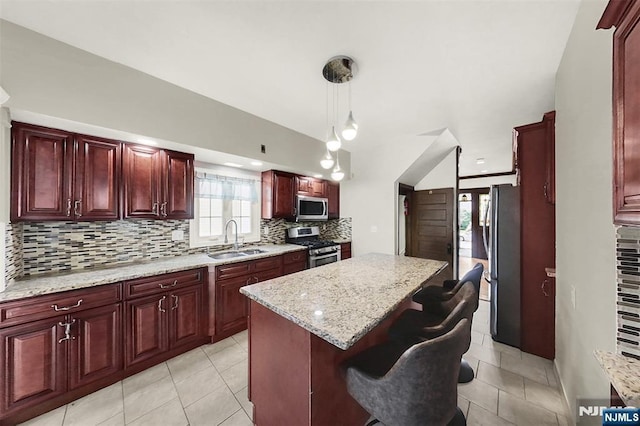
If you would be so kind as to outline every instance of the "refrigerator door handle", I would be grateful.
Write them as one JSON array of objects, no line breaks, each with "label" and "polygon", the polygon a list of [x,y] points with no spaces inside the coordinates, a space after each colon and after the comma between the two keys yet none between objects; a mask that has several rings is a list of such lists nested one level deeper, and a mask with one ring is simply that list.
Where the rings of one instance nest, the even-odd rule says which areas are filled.
[{"label": "refrigerator door handle", "polygon": [[[492,201],[490,197],[485,205],[483,229],[483,241],[486,255],[489,260],[490,256],[490,252],[488,232],[489,224],[491,224],[491,220],[488,216],[490,209],[491,201]],[[488,267],[483,273],[486,282],[491,283],[491,275]],[[491,191],[490,194],[491,197]]]}]

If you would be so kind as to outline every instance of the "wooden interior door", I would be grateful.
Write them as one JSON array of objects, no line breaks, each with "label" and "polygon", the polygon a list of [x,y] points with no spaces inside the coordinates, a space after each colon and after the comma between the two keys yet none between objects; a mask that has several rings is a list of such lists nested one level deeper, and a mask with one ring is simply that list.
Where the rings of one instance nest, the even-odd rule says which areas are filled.
[{"label": "wooden interior door", "polygon": [[449,188],[429,190],[416,191],[412,194],[410,207],[411,215],[411,256],[446,261],[450,264],[437,276],[440,280],[453,279],[454,245],[453,218],[454,188]]}]

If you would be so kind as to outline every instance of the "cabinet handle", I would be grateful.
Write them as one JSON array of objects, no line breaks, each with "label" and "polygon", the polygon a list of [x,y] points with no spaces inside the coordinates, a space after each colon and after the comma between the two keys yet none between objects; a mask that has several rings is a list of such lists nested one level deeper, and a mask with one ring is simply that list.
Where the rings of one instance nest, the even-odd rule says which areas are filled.
[{"label": "cabinet handle", "polygon": [[56,304],[50,306],[55,310],[53,311],[67,311],[73,308],[79,307],[83,301],[83,299],[81,299],[75,304],[70,306],[64,307],[58,307],[58,305]]},{"label": "cabinet handle", "polygon": [[178,283],[177,280],[174,280],[173,284],[166,285],[162,284],[159,284],[159,286],[161,289],[165,289],[175,287],[177,284]]},{"label": "cabinet handle", "polygon": [[163,296],[158,302],[158,310],[161,312],[166,312],[166,310],[162,308],[162,303],[166,298],[166,296]]},{"label": "cabinet handle", "polygon": [[549,200],[548,191],[548,184],[546,181],[543,188],[544,192],[544,196],[545,200]]},{"label": "cabinet handle", "polygon": [[258,283],[259,282],[259,278],[254,276],[254,277],[251,278],[254,279],[255,279],[255,283]]},{"label": "cabinet handle", "polygon": [[65,327],[64,331],[65,335],[64,337],[58,340],[59,345],[60,344],[64,341],[71,340],[75,340],[75,336],[71,336],[71,325],[75,323],[76,321],[74,318],[71,322],[67,323],[65,323],[59,322],[59,326]]},{"label": "cabinet handle", "polygon": [[67,205],[66,216],[69,217],[70,217],[71,213],[72,200],[70,199],[71,198],[67,199]]},{"label": "cabinet handle", "polygon": [[546,289],[546,287],[548,283],[548,279],[545,279],[542,283],[541,288],[543,293],[546,298],[547,296],[548,298],[549,294]]},{"label": "cabinet handle", "polygon": [[245,283],[246,285],[250,285],[250,281],[252,280],[252,277],[251,277],[247,279]]},{"label": "cabinet handle", "polygon": [[174,298],[174,304],[171,309],[174,310],[178,308],[178,301],[179,297],[175,295],[171,295],[172,298]]},{"label": "cabinet handle", "polygon": [[160,208],[161,216],[166,217],[167,217],[167,202],[163,202]]},{"label": "cabinet handle", "polygon": [[74,214],[75,216],[80,217],[82,216],[81,211],[81,206],[82,200],[76,200],[74,203]]},{"label": "cabinet handle", "polygon": [[152,214],[158,216],[158,203],[156,202],[155,201],[152,205]]}]

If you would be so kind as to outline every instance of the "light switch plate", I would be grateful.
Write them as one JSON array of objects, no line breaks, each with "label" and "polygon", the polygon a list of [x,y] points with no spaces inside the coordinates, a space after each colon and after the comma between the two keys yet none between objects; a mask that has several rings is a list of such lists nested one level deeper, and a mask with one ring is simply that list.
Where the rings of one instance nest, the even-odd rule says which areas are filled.
[{"label": "light switch plate", "polygon": [[574,310],[576,309],[576,291],[575,286],[571,286],[570,293],[571,291],[571,303]]},{"label": "light switch plate", "polygon": [[180,230],[174,230],[171,235],[172,239],[172,241],[180,241],[184,240],[184,231]]}]

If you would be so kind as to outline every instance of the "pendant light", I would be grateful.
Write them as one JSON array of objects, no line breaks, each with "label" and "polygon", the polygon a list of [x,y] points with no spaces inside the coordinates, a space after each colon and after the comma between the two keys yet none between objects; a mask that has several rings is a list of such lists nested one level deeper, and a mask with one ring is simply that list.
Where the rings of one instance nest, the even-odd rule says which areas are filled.
[{"label": "pendant light", "polygon": [[348,100],[349,110],[349,114],[346,122],[342,131],[342,136],[345,140],[350,141],[354,139],[357,135],[358,124],[353,117],[353,113],[351,107],[351,83],[349,79],[348,87],[349,91]]},{"label": "pendant light", "polygon": [[334,168],[332,171],[331,176],[332,180],[337,181],[341,181],[344,177],[344,173],[340,167],[338,154],[336,154],[336,163]]},{"label": "pendant light", "polygon": [[338,151],[341,147],[341,141],[338,136],[335,130],[335,126],[332,126],[331,130],[329,133],[326,144],[328,150],[333,152]]},{"label": "pendant light", "polygon": [[332,168],[334,165],[334,160],[328,148],[326,154],[320,162],[322,168],[327,170]]}]

